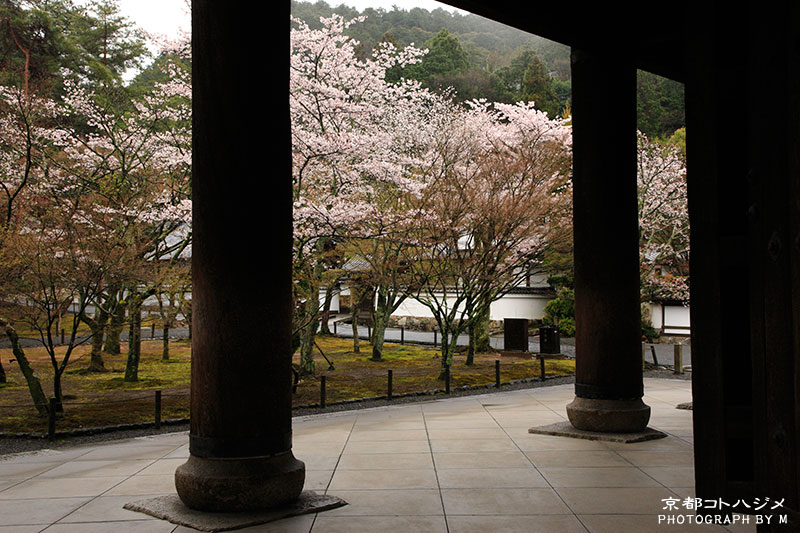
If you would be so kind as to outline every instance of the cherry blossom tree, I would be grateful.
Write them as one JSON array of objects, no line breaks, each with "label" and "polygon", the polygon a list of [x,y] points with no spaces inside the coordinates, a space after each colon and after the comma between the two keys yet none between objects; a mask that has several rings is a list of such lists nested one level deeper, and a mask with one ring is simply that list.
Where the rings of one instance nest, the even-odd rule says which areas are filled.
[{"label": "cherry blossom tree", "polygon": [[[65,162],[61,167],[75,182],[90,191],[98,209],[102,211],[113,226],[108,234],[125,241],[119,243],[132,251],[132,260],[107,273],[105,285],[109,290],[107,296],[94,302],[103,316],[110,315],[111,309],[103,309],[103,302],[119,302],[111,293],[122,290],[131,320],[133,335],[131,339],[125,380],[132,381],[138,380],[138,366],[141,306],[145,299],[155,293],[154,263],[164,260],[173,260],[187,247],[191,233],[184,231],[185,239],[169,239],[190,223],[191,205],[189,196],[190,148],[190,80],[187,73],[174,68],[169,82],[158,84],[151,93],[122,105],[110,104],[118,99],[104,92],[96,93],[68,82],[65,106],[71,123],[80,125],[67,132],[69,143],[64,149]],[[95,338],[101,338],[107,322],[86,318]]]},{"label": "cherry blossom tree", "polygon": [[[53,372],[53,395],[57,402],[57,409],[61,410],[62,390],[61,379],[77,346],[83,341],[77,336],[81,317],[100,292],[104,278],[114,265],[124,263],[130,259],[128,248],[117,246],[104,230],[108,214],[97,208],[84,188],[67,186],[71,181],[67,175],[52,172],[48,180],[31,185],[27,189],[19,230],[7,235],[4,251],[7,257],[17,266],[18,276],[4,284],[4,295],[19,304],[20,320],[38,333],[40,341],[49,357]],[[58,339],[58,325],[67,330],[66,340],[62,346]],[[13,342],[11,331],[6,325],[6,333]]]},{"label": "cherry blossom tree", "polygon": [[[17,275],[4,281],[3,296],[21,304],[24,320],[37,332],[49,356],[53,370],[55,398],[61,403],[61,377],[79,343],[78,328],[81,320],[92,328],[93,345],[90,369],[103,370],[100,347],[109,312],[106,302],[119,299],[109,294],[123,288],[133,309],[154,289],[150,288],[154,263],[177,256],[188,244],[191,232],[184,232],[184,240],[168,239],[190,223],[189,176],[190,170],[189,79],[175,77],[138,101],[125,99],[122,89],[105,85],[101,94],[66,79],[63,102],[56,104],[3,89],[5,109],[0,134],[9,140],[0,159],[6,204],[2,249],[4,264],[13,268]],[[138,350],[129,352],[126,381],[137,380]],[[61,318],[67,318],[67,345],[58,347],[57,330],[65,325]],[[46,117],[42,127],[30,117]],[[90,316],[90,305],[96,311]]]},{"label": "cherry blossom tree", "polygon": [[[61,404],[61,377],[80,341],[77,331],[80,321],[88,323],[94,337],[90,368],[103,369],[100,352],[103,330],[110,314],[122,297],[136,301],[151,282],[154,264],[179,257],[191,242],[189,197],[191,81],[187,70],[179,68],[181,62],[166,62],[168,81],[158,84],[149,92],[133,98],[129,90],[106,76],[102,84],[90,76],[61,71],[57,102],[41,97],[37,90],[48,90],[47,83],[29,83],[27,60],[22,88],[0,86],[0,263],[2,299],[19,305],[23,320],[37,332],[53,367],[54,396]],[[0,317],[0,323],[13,346],[39,412],[44,409],[40,382],[30,369],[11,322]],[[171,53],[188,57],[189,40],[171,44]],[[57,331],[64,327],[68,332],[65,345],[59,346]]]},{"label": "cherry blossom tree", "polygon": [[[15,231],[20,221],[19,209],[25,197],[26,187],[44,179],[48,171],[47,155],[57,141],[59,136],[53,128],[53,123],[59,113],[57,104],[50,99],[42,98],[27,90],[9,86],[0,86],[0,180],[2,215],[0,215],[0,229],[4,233],[8,231]],[[0,247],[3,239],[0,235]]]},{"label": "cherry blossom tree", "polygon": [[392,183],[376,184],[370,202],[376,207],[371,216],[360,222],[358,231],[347,239],[348,252],[359,259],[367,268],[357,273],[358,280],[374,300],[371,316],[371,361],[381,361],[385,334],[391,316],[415,289],[419,280],[408,264],[407,250],[416,246],[413,237],[418,221],[427,217],[422,200],[426,185],[426,163],[438,141],[441,122],[454,108],[450,93],[434,94],[425,92],[423,105],[395,109],[388,124],[394,132],[392,150],[405,158],[405,172],[408,177],[416,181],[413,187],[399,187]]},{"label": "cherry blossom tree", "polygon": [[[58,136],[52,129],[52,125],[58,114],[57,105],[51,100],[37,96],[31,89],[26,76],[23,88],[0,86],[0,179],[2,214],[0,218],[0,289],[5,302],[20,303],[20,295],[12,294],[7,290],[9,282],[18,280],[27,270],[27,266],[11,245],[17,242],[19,233],[32,232],[27,223],[31,188],[36,186],[49,175],[48,152],[57,144]],[[46,414],[46,402],[39,379],[28,362],[13,324],[6,318],[0,318],[4,332],[11,342],[18,363],[26,380],[37,410],[42,414]]]},{"label": "cherry blossom tree", "polygon": [[465,110],[453,106],[448,112],[439,114],[438,137],[426,159],[424,170],[426,186],[415,231],[419,243],[407,263],[416,273],[420,290],[412,296],[429,308],[442,335],[442,377],[451,365],[457,339],[490,305],[527,276],[532,268],[539,266],[547,249],[566,238],[570,229],[571,190],[569,183],[571,131],[563,120],[549,118],[530,103],[511,105],[474,101]]},{"label": "cherry blossom tree", "polygon": [[396,50],[390,42],[380,43],[371,58],[361,62],[354,57],[355,42],[343,35],[344,29],[362,19],[347,22],[337,16],[322,20],[322,30],[312,30],[298,20],[293,31],[290,101],[293,129],[293,179],[295,195],[295,286],[299,312],[297,330],[306,325],[306,335],[299,341],[303,371],[313,373],[309,338],[317,329],[319,281],[325,265],[320,260],[334,242],[346,241],[346,249],[369,265],[371,272],[358,274],[368,280],[376,296],[372,359],[381,360],[383,331],[390,315],[402,299],[412,295],[431,308],[446,338],[444,364],[450,365],[455,338],[476,311],[482,310],[517,282],[560,231],[569,226],[563,223],[568,190],[569,128],[527,105],[506,106],[474,101],[468,110],[454,103],[449,94],[434,94],[409,81],[386,82],[386,69],[417,62],[424,52],[414,48]]},{"label": "cherry blossom tree", "polygon": [[679,147],[669,143],[650,139],[640,132],[638,139],[638,183],[642,301],[668,300],[687,301],[689,297],[688,278],[689,230],[686,189],[686,169],[685,158]]},{"label": "cherry blossom tree", "polygon": [[311,352],[320,314],[318,295],[325,265],[322,259],[342,237],[366,236],[369,225],[364,222],[384,215],[374,197],[389,188],[401,195],[419,190],[421,184],[406,171],[413,162],[397,145],[414,130],[412,124],[400,121],[399,117],[417,117],[431,95],[417,83],[404,80],[394,83],[386,82],[386,70],[416,62],[423,52],[413,47],[398,50],[390,42],[381,43],[365,61],[358,60],[354,51],[358,43],[344,35],[344,30],[365,17],[347,21],[336,15],[322,20],[322,29],[312,30],[302,21],[294,19],[291,35],[290,104],[292,126],[292,143],[295,235],[294,258],[296,316],[295,328],[301,353],[301,369],[308,374],[315,372]]}]

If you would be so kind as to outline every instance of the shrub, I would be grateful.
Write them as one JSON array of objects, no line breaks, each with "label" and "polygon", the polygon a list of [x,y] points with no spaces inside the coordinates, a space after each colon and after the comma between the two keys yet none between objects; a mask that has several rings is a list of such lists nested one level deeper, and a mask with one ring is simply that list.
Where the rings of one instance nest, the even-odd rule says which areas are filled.
[{"label": "shrub", "polygon": [[546,324],[558,325],[561,336],[569,337],[573,337],[575,333],[574,298],[574,290],[566,287],[562,287],[558,291],[556,298],[549,301],[545,307],[545,314],[542,321]]}]

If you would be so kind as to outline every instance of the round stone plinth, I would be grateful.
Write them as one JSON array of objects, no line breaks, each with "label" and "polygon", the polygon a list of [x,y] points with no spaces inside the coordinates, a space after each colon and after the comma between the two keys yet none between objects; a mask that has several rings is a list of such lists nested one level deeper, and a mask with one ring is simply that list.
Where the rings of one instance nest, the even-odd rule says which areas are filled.
[{"label": "round stone plinth", "polygon": [[177,468],[175,474],[176,489],[180,498],[187,507],[200,511],[219,512],[262,511],[282,506],[297,499],[302,491],[305,479],[305,464],[294,457],[291,451],[266,457],[220,459],[190,456],[187,462]]},{"label": "round stone plinth", "polygon": [[579,430],[612,433],[631,433],[643,431],[647,426],[650,416],[650,407],[643,403],[642,399],[630,400],[610,400],[581,398],[576,396],[574,400],[566,407],[568,418],[574,427]]}]

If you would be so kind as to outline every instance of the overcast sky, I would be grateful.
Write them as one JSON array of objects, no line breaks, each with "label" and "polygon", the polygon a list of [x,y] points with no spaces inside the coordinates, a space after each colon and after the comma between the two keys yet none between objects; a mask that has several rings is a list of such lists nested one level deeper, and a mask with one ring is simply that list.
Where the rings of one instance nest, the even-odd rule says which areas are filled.
[{"label": "overcast sky", "polygon": [[[179,36],[181,31],[189,32],[191,28],[191,22],[189,0],[119,0],[121,13],[132,21],[139,27],[147,32],[172,38]],[[431,0],[326,0],[329,5],[336,6],[343,4],[352,6],[361,11],[367,7],[383,8],[389,12],[395,5],[402,9],[409,10],[415,7],[420,7],[429,11],[440,8],[450,11],[457,11],[454,7]],[[129,72],[123,78],[130,80],[135,73]],[[77,4],[84,4],[89,0],[77,0]]]},{"label": "overcast sky", "polygon": [[171,37],[176,37],[181,29],[188,32],[191,27],[190,9],[187,0],[119,0],[121,12],[144,30],[148,32],[165,35]]},{"label": "overcast sky", "polygon": [[[173,36],[177,35],[178,28],[182,28],[187,31],[190,29],[190,17],[188,4],[187,0],[120,0],[120,6],[122,13],[146,31]],[[361,11],[367,7],[381,7],[389,11],[395,5],[402,9],[409,10],[415,7],[419,7],[431,11],[438,8],[454,11],[454,7],[431,0],[330,0],[326,3],[334,6],[342,4],[349,5]]]},{"label": "overcast sky", "polygon": [[[189,32],[190,26],[190,14],[187,0],[120,0],[120,8],[123,14],[129,18],[145,31],[176,37],[180,27]],[[402,9],[409,10],[415,7],[419,7],[431,11],[439,7],[454,12],[454,7],[431,0],[327,0],[327,4],[335,6],[343,4],[352,6],[361,11],[367,7],[382,7],[389,12],[394,4]]]}]

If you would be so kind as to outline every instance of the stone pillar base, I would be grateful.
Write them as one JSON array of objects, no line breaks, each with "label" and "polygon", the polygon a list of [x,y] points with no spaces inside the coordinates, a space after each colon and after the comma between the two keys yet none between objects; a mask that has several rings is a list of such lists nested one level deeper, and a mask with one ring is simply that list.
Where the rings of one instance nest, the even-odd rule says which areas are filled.
[{"label": "stone pillar base", "polygon": [[642,399],[630,400],[613,400],[580,398],[576,396],[574,400],[566,407],[568,418],[574,427],[578,430],[612,433],[630,433],[643,431],[647,426],[650,416],[650,407],[643,403]]},{"label": "stone pillar base", "polygon": [[176,469],[175,478],[177,493],[186,506],[196,510],[212,512],[233,512],[266,510],[282,506],[297,499],[302,491],[305,479],[305,464],[294,457],[291,451],[266,457],[238,458],[203,458],[192,456],[182,465]]}]

